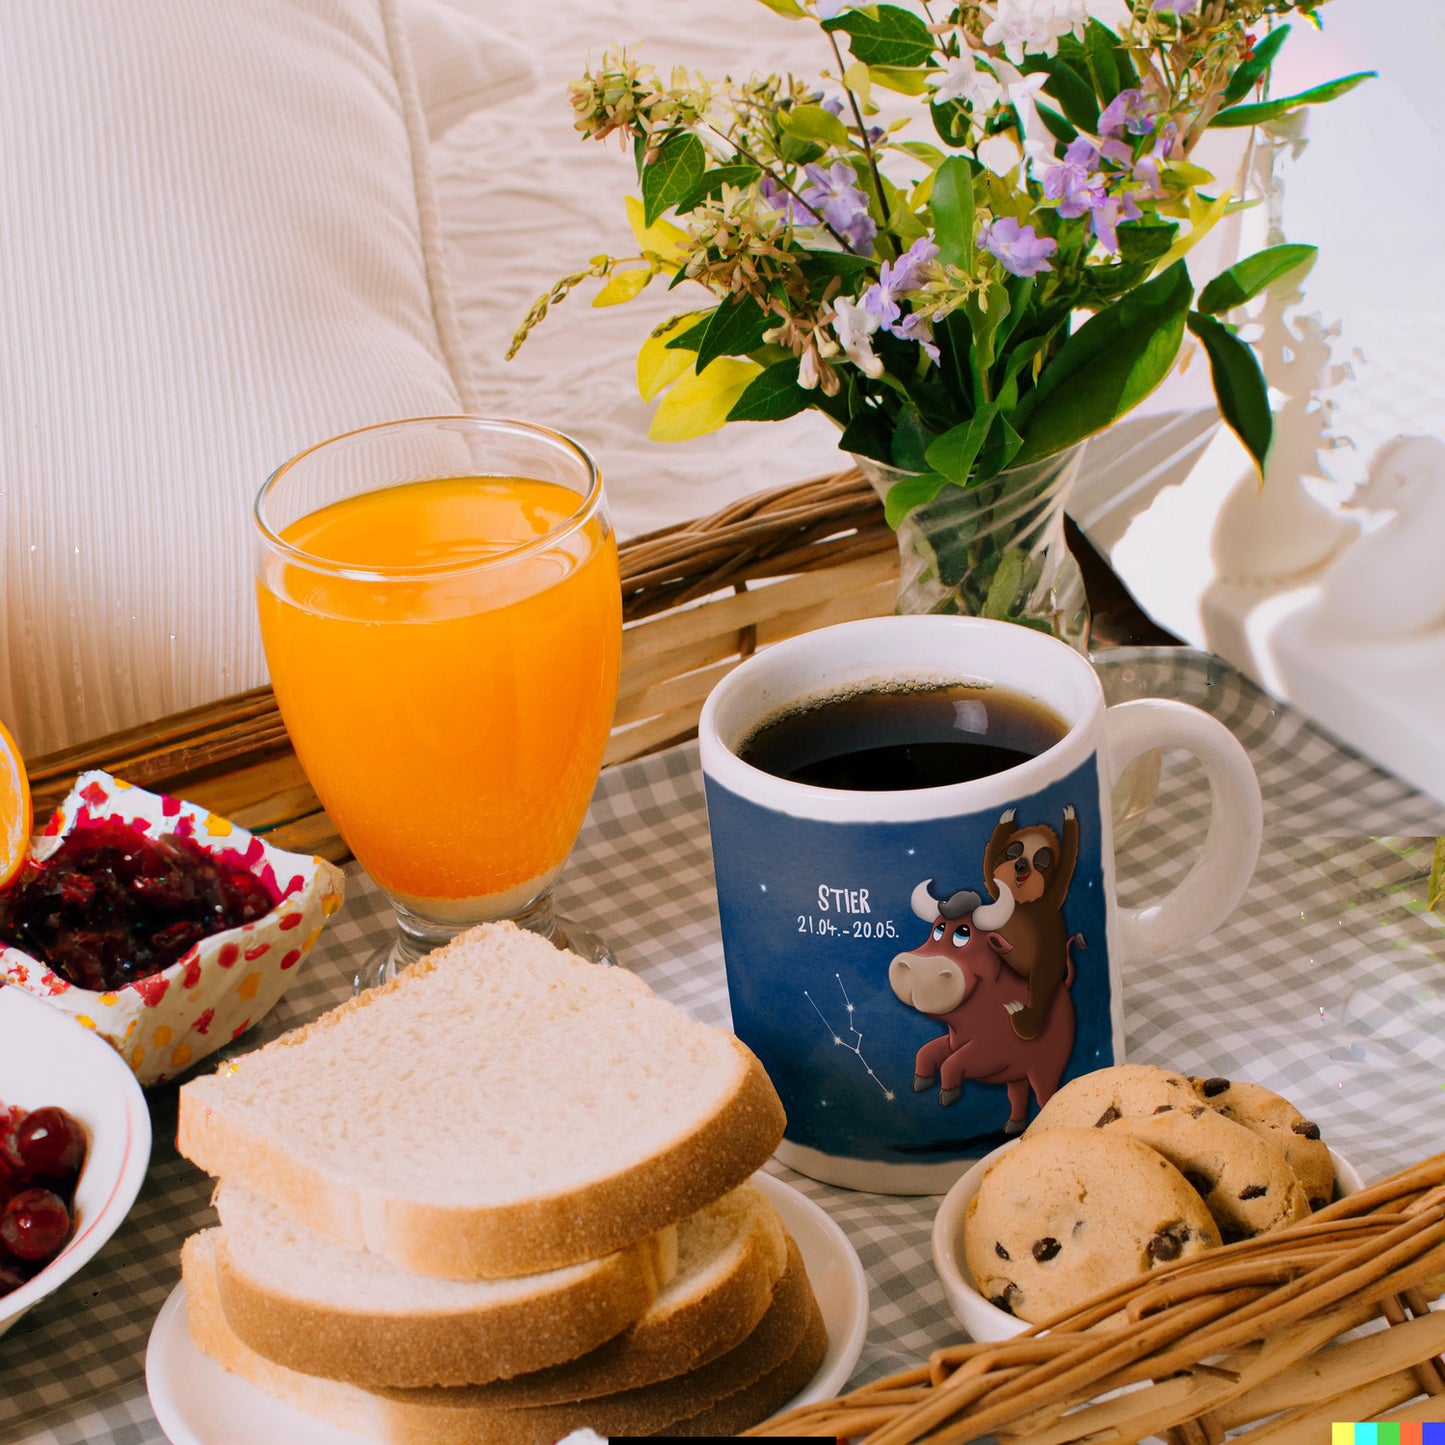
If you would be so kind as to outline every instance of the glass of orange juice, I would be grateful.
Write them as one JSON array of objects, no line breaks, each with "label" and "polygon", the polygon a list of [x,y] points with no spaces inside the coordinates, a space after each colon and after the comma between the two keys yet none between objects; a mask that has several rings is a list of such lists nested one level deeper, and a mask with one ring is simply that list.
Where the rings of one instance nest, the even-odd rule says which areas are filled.
[{"label": "glass of orange juice", "polygon": [[611,961],[605,945],[590,932],[553,918],[551,891],[577,836],[597,778],[615,706],[622,636],[618,555],[596,464],[580,446],[558,433],[515,421],[443,416],[361,429],[322,443],[286,463],[267,481],[256,501],[258,608],[274,693],[299,761],[342,837],[397,910],[398,937],[357,979],[364,988],[476,922],[511,919],[589,957]]}]

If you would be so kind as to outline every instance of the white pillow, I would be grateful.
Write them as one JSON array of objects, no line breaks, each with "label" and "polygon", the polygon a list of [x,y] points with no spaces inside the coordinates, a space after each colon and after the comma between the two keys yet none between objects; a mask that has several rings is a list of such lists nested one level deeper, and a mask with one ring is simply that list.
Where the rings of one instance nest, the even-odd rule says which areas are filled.
[{"label": "white pillow", "polygon": [[[0,7],[0,573],[0,712],[31,756],[265,682],[251,584],[251,502],[269,472],[303,447],[347,429],[400,416],[476,410],[443,272],[426,146],[428,133],[396,0],[51,0]],[[464,84],[444,92],[453,113]]]},{"label": "white pillow", "polygon": [[401,0],[401,11],[420,101],[427,120],[430,138],[435,142],[474,111],[516,98],[530,88],[536,77],[536,67],[531,55],[492,28],[443,0]]}]

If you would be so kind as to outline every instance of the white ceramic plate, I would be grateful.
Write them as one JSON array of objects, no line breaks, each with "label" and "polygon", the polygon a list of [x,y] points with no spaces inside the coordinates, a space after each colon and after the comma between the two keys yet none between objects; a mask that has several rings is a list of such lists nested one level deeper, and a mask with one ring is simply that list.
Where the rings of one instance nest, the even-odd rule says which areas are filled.
[{"label": "white ceramic plate", "polygon": [[[178,1284],[160,1311],[150,1335],[146,1361],[147,1389],[158,1422],[173,1445],[309,1445],[355,1445],[360,1437],[327,1424],[269,1396],[223,1368],[193,1345],[186,1322],[184,1286]],[[800,1251],[829,1333],[828,1351],[812,1382],[787,1407],[833,1397],[843,1388],[857,1362],[867,1330],[869,1307],[866,1278],[855,1251],[835,1222],[816,1204],[781,1181],[761,1173],[754,1180],[771,1201]]]},{"label": "white ceramic plate", "polygon": [[[935,1216],[932,1234],[932,1252],[936,1270],[957,1320],[973,1341],[990,1342],[1011,1338],[1029,1327],[1027,1323],[988,1302],[979,1292],[963,1256],[963,1226],[968,1203],[977,1193],[984,1173],[1003,1152],[1018,1146],[1017,1138],[999,1147],[972,1166],[945,1195]],[[1364,1187],[1357,1169],[1331,1148],[1330,1153],[1336,1176],[1338,1194],[1351,1194]]]},{"label": "white ceramic plate", "polygon": [[49,1105],[63,1108],[86,1126],[89,1144],[75,1199],[76,1225],[71,1239],[56,1259],[19,1289],[0,1296],[0,1335],[30,1307],[65,1282],[97,1253],[126,1217],[139,1191],[151,1156],[151,1124],[144,1095],[132,1072],[109,1044],[70,1017],[16,986],[0,986],[0,1102],[29,1110]]}]

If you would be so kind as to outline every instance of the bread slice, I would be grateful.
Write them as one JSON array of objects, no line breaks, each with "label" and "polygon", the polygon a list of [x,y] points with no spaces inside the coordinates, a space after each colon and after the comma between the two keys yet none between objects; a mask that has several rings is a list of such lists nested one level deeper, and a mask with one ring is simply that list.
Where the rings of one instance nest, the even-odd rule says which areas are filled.
[{"label": "bread slice", "polygon": [[[217,1195],[222,1227],[215,1251],[219,1290],[230,1328],[250,1349],[291,1369],[368,1386],[460,1385],[498,1381],[496,1407],[596,1396],[683,1372],[704,1356],[732,1347],[751,1330],[764,1312],[786,1261],[785,1235],[769,1202],[752,1184],[743,1186],[675,1226],[606,1258],[533,1276],[496,1281],[453,1281],[409,1274],[376,1255],[349,1250],[293,1222],[274,1205],[224,1182]],[[589,1356],[552,1378],[528,1374],[585,1354]]]},{"label": "bread slice", "polygon": [[506,1280],[447,1280],[409,1274],[377,1255],[346,1248],[294,1222],[278,1207],[223,1181],[216,1197],[222,1223],[216,1250],[220,1293],[230,1326],[250,1348],[291,1368],[361,1383],[412,1386],[487,1381],[571,1359],[612,1338],[639,1318],[676,1271],[678,1230],[673,1225],[596,1261]]},{"label": "bread slice", "polygon": [[396,978],[180,1090],[178,1148],[192,1162],[277,1204],[298,1220],[346,1245],[370,1250],[413,1272],[457,1279],[521,1276],[601,1257],[680,1220],[741,1183],[767,1159],[783,1134],[784,1115],[776,1093],[756,1058],[730,1034],[698,1023],[624,970],[591,965],[508,923],[470,929]]},{"label": "bread slice", "polygon": [[683,1376],[585,1401],[498,1410],[483,1389],[468,1387],[373,1391],[287,1369],[251,1351],[229,1328],[217,1285],[216,1248],[219,1231],[207,1230],[186,1240],[181,1254],[189,1328],[197,1347],[231,1371],[284,1402],[362,1437],[389,1445],[545,1445],[585,1425],[605,1435],[658,1433],[719,1433],[743,1428],[766,1417],[811,1378],[827,1349],[826,1329],[795,1245],[788,1241],[788,1265],[758,1326],[736,1348]]},{"label": "bread slice", "polygon": [[750,1334],[767,1310],[788,1261],[788,1238],[775,1210],[760,1190],[748,1183],[677,1225],[678,1267],[674,1277],[638,1322],[588,1354],[557,1366],[495,1382],[476,1394],[499,1409],[565,1403],[635,1388],[685,1373],[733,1348]]}]

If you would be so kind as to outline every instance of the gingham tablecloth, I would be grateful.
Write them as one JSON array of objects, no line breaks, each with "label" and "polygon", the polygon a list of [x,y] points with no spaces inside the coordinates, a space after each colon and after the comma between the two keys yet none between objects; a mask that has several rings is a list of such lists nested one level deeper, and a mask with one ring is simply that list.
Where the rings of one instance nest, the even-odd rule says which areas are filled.
[{"label": "gingham tablecloth", "polygon": [[[1445,1145],[1445,920],[1424,909],[1433,836],[1445,833],[1445,808],[1338,745],[1216,659],[1183,649],[1127,649],[1097,659],[1109,699],[1156,695],[1188,701],[1222,718],[1249,750],[1262,784],[1266,810],[1265,847],[1247,899],[1227,925],[1196,947],[1125,979],[1129,1056],[1193,1071],[1253,1078],[1289,1095],[1369,1180]],[[0,1440],[134,1444],[164,1440],[145,1396],[144,1355],[151,1323],[177,1281],[180,1241],[211,1222],[210,1181],[174,1153],[175,1086],[150,1092],[156,1147],[145,1186],[129,1218],[96,1259],[0,1340]],[[709,1023],[727,1025],[728,1009],[697,752],[693,743],[606,772],[558,896],[562,911],[598,927],[620,960],[665,996]],[[930,1263],[929,1231],[937,1200],[848,1193],[769,1166],[825,1207],[851,1239],[869,1277],[871,1326],[853,1384],[920,1361],[930,1349],[960,1337]],[[355,963],[390,932],[391,914],[374,886],[353,866],[346,901],[285,1000],[243,1043],[251,1047],[347,998]],[[1120,846],[1121,898],[1127,905],[1157,894],[1187,868],[1208,812],[1202,784],[1186,761],[1167,755],[1155,805]]]}]

